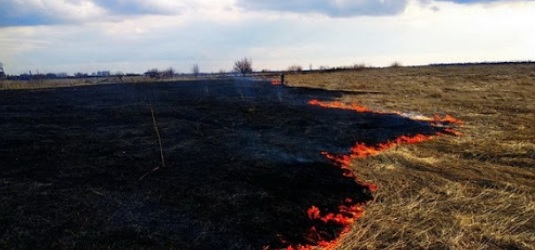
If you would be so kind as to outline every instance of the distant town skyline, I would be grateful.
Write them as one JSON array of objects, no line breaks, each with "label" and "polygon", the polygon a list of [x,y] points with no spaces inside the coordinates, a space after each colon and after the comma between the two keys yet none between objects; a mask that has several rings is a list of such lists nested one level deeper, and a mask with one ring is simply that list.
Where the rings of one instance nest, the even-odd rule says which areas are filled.
[{"label": "distant town skyline", "polygon": [[100,71],[131,73],[142,73],[154,68],[162,70],[172,68],[179,73],[190,73],[195,64],[203,72],[232,71],[233,62],[244,57],[252,58],[254,70],[283,70],[293,65],[300,65],[303,69],[361,64],[373,66],[387,66],[395,62],[405,65],[422,65],[436,63],[455,63],[535,60],[535,35],[531,30],[535,17],[535,0],[365,0],[361,1],[339,0],[313,0],[309,1],[289,0],[224,0],[144,1],[138,0],[122,1],[84,0],[80,1],[26,0],[0,0],[0,59],[7,74],[20,74],[30,72],[74,74],[78,72],[90,73]]}]

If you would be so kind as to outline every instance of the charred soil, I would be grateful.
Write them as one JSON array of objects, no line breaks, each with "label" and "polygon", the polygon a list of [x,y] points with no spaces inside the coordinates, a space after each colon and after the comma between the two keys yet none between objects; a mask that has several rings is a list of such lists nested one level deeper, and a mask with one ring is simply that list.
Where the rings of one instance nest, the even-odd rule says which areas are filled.
[{"label": "charred soil", "polygon": [[[342,229],[339,225],[311,220],[306,211],[313,205],[325,213],[334,212],[349,198],[356,203],[365,203],[373,197],[368,188],[347,176],[320,152],[325,151],[335,154],[346,153],[357,142],[375,145],[403,136],[440,133],[440,128],[392,114],[357,113],[349,110],[326,109],[306,104],[311,99],[330,100],[342,97],[344,92],[273,86],[269,82],[238,80],[220,80],[172,83],[126,84],[31,90],[5,90],[0,93],[0,248],[118,248],[245,249],[280,248],[298,244],[314,244],[308,235],[309,229],[315,227],[326,241],[339,237]],[[152,108],[163,146],[160,151],[151,113]],[[161,166],[160,153],[164,154],[165,166]],[[159,166],[157,171],[149,172]]]}]

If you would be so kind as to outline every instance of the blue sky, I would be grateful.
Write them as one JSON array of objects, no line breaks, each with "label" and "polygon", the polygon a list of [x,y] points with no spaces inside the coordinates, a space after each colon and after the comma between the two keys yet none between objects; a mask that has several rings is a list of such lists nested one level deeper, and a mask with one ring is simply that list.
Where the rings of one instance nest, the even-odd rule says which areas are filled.
[{"label": "blue sky", "polygon": [[194,64],[198,64],[202,72],[230,71],[234,61],[244,57],[252,57],[254,69],[284,69],[295,64],[308,68],[362,64],[374,66],[387,66],[394,62],[410,65],[436,63],[535,60],[535,34],[530,32],[535,21],[535,1],[531,0],[283,0],[157,0],[153,1],[133,0],[0,0],[0,59],[7,74],[19,74],[25,72],[92,72],[102,70],[141,73],[152,68],[165,69],[171,67],[180,72],[189,73]]}]

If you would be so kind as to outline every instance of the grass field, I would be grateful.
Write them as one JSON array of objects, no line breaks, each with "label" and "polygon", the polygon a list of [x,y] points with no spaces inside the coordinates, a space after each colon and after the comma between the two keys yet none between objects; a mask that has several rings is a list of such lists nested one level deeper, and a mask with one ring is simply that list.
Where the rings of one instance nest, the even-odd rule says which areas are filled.
[{"label": "grass field", "polygon": [[[504,64],[498,65],[368,68],[349,71],[290,74],[285,77],[287,85],[308,88],[276,91],[267,83],[260,88],[251,88],[245,83],[187,82],[178,86],[172,82],[160,84],[115,84],[119,79],[67,79],[60,81],[24,82],[0,81],[1,98],[0,111],[4,111],[1,150],[4,165],[0,165],[0,224],[8,229],[0,232],[0,246],[31,246],[99,248],[148,248],[187,246],[191,249],[204,249],[208,246],[245,248],[278,241],[272,233],[299,223],[306,229],[310,222],[300,215],[309,207],[309,195],[338,187],[331,179],[317,180],[326,173],[302,172],[301,168],[331,169],[323,163],[281,165],[273,155],[283,149],[283,155],[303,154],[317,162],[316,139],[319,149],[331,141],[352,142],[352,126],[361,124],[344,112],[332,112],[292,102],[306,103],[306,98],[322,93],[345,103],[357,103],[374,111],[414,113],[428,116],[449,114],[463,121],[461,137],[447,136],[414,145],[400,145],[375,156],[353,161],[351,166],[359,179],[379,185],[373,201],[365,206],[365,213],[341,239],[337,249],[535,249],[535,78],[535,64]],[[161,131],[167,166],[143,179],[139,180],[160,158],[153,127],[156,116]],[[279,224],[265,225],[266,221],[276,221],[274,210],[286,216]],[[335,204],[336,199],[330,193],[317,198]],[[275,181],[263,183],[267,169]],[[212,200],[209,206],[198,206],[197,200]],[[315,93],[311,88],[343,91]],[[138,83],[141,79],[123,79],[123,83]],[[185,172],[179,166],[197,166]],[[296,183],[305,184],[307,188],[295,189]],[[190,157],[205,154],[209,148],[210,157]],[[249,166],[262,166],[260,173]],[[253,142],[244,148],[240,141]],[[281,177],[288,187],[280,188]],[[228,158],[226,151],[239,154]],[[265,194],[257,190],[274,189]],[[277,203],[277,209],[267,208]],[[76,86],[99,85],[85,88]]]},{"label": "grass field", "polygon": [[377,156],[353,161],[352,166],[362,180],[373,182],[379,186],[374,202],[367,206],[365,215],[355,223],[352,231],[344,236],[339,249],[497,249],[535,249],[535,64],[497,65],[444,66],[426,67],[401,67],[325,73],[295,74],[287,76],[287,85],[353,91],[355,95],[346,95],[339,100],[347,103],[354,102],[374,110],[412,112],[428,115],[439,114],[449,114],[464,121],[461,137],[444,137],[417,145],[403,146],[389,150]]}]

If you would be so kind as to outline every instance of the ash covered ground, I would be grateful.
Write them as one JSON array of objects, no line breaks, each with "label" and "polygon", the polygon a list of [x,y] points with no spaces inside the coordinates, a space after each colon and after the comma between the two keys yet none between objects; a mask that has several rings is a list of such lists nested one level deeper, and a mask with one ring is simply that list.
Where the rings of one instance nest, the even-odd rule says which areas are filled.
[{"label": "ash covered ground", "polygon": [[[358,113],[347,110],[326,109],[306,104],[311,99],[332,100],[346,93],[311,89],[273,86],[268,82],[240,80],[220,80],[149,84],[127,84],[17,91],[0,91],[0,248],[167,248],[190,249],[261,249],[266,246],[280,248],[292,244],[309,244],[305,233],[313,226],[320,228],[331,238],[337,237],[340,229],[333,225],[318,225],[307,217],[306,211],[313,205],[324,211],[333,211],[347,198],[364,202],[372,198],[368,189],[343,175],[342,171],[326,159],[320,152],[345,153],[357,142],[376,144],[404,135],[433,134],[437,130],[428,124],[389,114]],[[165,166],[141,179],[147,172],[161,164],[160,150],[151,114],[152,106],[161,137]]]}]

